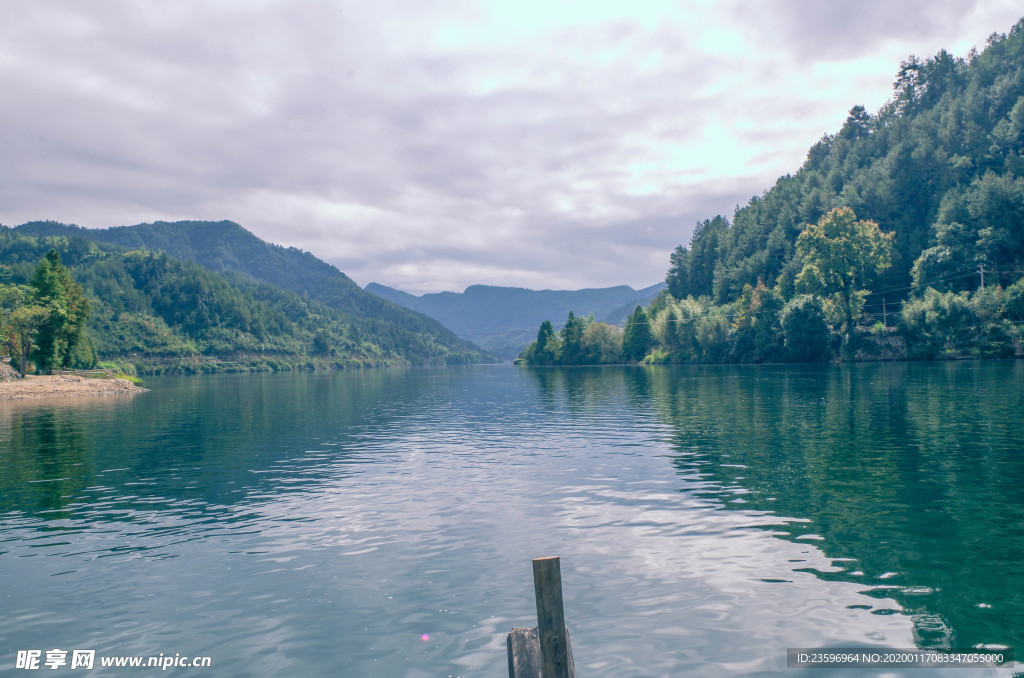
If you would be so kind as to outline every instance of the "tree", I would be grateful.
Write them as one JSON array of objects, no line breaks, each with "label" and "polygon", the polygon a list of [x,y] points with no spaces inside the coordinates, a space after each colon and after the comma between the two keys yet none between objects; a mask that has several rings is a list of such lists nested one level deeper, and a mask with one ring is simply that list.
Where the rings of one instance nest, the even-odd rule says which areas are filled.
[{"label": "tree", "polygon": [[923,251],[914,263],[911,272],[914,286],[919,289],[929,286],[946,290],[953,289],[957,291],[972,287],[970,278],[962,274],[966,271],[979,266],[976,260],[972,235],[967,227],[957,221],[949,224],[940,223],[934,226],[936,245]]},{"label": "tree", "polygon": [[313,340],[313,354],[321,356],[330,357],[334,351],[332,347],[330,334],[326,330],[321,328],[314,333]]},{"label": "tree", "polygon": [[754,326],[756,319],[756,311],[753,307],[754,288],[748,283],[743,285],[743,290],[740,297],[733,305],[735,314],[732,323],[731,341],[734,358],[739,361],[745,361],[750,360],[754,353]]},{"label": "tree", "polygon": [[560,332],[562,342],[559,360],[560,364],[579,364],[583,356],[582,340],[586,324],[585,320],[574,315],[573,311],[570,311],[565,325]]},{"label": "tree", "polygon": [[91,310],[91,306],[80,285],[73,279],[69,270],[63,264],[57,250],[50,250],[36,268],[32,280],[38,304],[47,311],[37,330],[36,347],[32,357],[39,366],[48,371],[60,367],[70,367],[80,343],[84,341],[85,322]]},{"label": "tree", "polygon": [[622,349],[623,355],[627,360],[638,361],[642,360],[654,343],[654,339],[648,316],[642,307],[638,305],[628,319],[624,331]]},{"label": "tree", "polygon": [[39,329],[48,316],[48,310],[44,307],[32,304],[27,304],[17,308],[9,314],[8,319],[9,326],[8,345],[16,362],[18,370],[22,377],[26,376],[29,359],[32,354]]},{"label": "tree", "polygon": [[871,116],[862,105],[855,105],[850,111],[847,119],[839,134],[840,137],[849,140],[853,140],[865,136],[870,133]]},{"label": "tree", "polygon": [[712,294],[715,268],[722,253],[722,241],[729,229],[729,224],[725,217],[719,215],[712,219],[698,223],[691,239],[689,251],[686,262],[689,275],[686,294],[691,294],[695,297]]},{"label": "tree", "polygon": [[820,298],[812,295],[798,295],[787,304],[780,315],[781,325],[784,337],[785,346],[791,360],[799,362],[808,362],[825,360],[829,354],[829,330]]},{"label": "tree", "polygon": [[670,295],[677,299],[684,299],[690,289],[690,263],[688,259],[689,250],[685,247],[680,245],[675,248],[670,258],[670,268],[666,276],[666,282]]},{"label": "tree", "polygon": [[23,304],[27,288],[17,285],[0,283],[0,346],[6,346],[9,340],[10,334],[9,317],[12,312]]},{"label": "tree", "polygon": [[694,362],[700,359],[701,353],[697,338],[697,326],[702,316],[706,315],[706,310],[700,300],[689,297],[665,304],[656,314],[653,320],[653,329],[655,338],[668,353],[668,359],[673,362]]},{"label": "tree", "polygon": [[754,340],[754,353],[753,360],[758,361],[768,361],[779,360],[783,354],[783,337],[779,317],[784,305],[781,295],[774,290],[766,287],[760,279],[757,286],[753,290],[751,304],[751,314],[753,318]]},{"label": "tree", "polygon": [[1024,320],[1024,276],[1005,289],[1004,300],[1006,311],[1011,320],[1019,322]]},{"label": "tree", "polygon": [[893,237],[891,233],[883,233],[874,221],[857,221],[854,211],[847,207],[834,209],[820,219],[817,225],[809,225],[797,238],[796,249],[802,263],[802,268],[796,279],[797,292],[834,296],[842,312],[844,331],[849,331],[856,317],[858,293],[891,264]]},{"label": "tree", "polygon": [[520,356],[520,360],[530,365],[550,365],[555,363],[558,358],[560,351],[559,343],[550,321],[546,320],[539,327],[537,339],[524,349]]},{"label": "tree", "polygon": [[48,315],[48,310],[37,302],[35,289],[26,285],[0,284],[0,343],[7,348],[20,374],[24,377],[27,373],[30,357],[35,347],[38,331]]},{"label": "tree", "polygon": [[622,356],[622,333],[620,329],[602,322],[594,322],[587,325],[583,333],[583,341],[584,358],[587,364],[605,364],[620,363]]}]

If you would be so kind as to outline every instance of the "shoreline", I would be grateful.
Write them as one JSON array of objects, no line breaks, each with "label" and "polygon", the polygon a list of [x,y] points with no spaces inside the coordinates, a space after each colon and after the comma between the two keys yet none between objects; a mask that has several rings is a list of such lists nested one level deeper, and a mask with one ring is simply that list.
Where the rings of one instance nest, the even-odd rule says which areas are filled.
[{"label": "shoreline", "polygon": [[22,379],[0,382],[0,401],[53,398],[123,395],[145,392],[149,390],[137,386],[126,379],[55,378],[47,375],[30,375]]}]

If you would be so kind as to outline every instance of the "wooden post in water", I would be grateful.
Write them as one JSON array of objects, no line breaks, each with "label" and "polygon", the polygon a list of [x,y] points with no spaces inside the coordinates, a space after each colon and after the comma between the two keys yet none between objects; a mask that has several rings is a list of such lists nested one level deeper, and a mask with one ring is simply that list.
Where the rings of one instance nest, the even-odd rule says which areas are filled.
[{"label": "wooden post in water", "polygon": [[568,629],[565,625],[561,583],[559,556],[533,559],[533,566],[538,628],[513,628],[507,639],[507,647],[510,678],[576,678]]},{"label": "wooden post in water", "polygon": [[543,678],[569,678],[567,645],[560,571],[560,559],[556,556],[533,559],[533,566],[536,603]]}]

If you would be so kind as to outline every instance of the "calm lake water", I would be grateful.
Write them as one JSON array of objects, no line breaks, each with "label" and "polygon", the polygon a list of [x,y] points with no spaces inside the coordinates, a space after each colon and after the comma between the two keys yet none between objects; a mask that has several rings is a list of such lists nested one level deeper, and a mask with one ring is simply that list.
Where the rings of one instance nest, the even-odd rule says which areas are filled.
[{"label": "calm lake water", "polygon": [[[98,655],[209,655],[213,668],[168,670],[173,675],[411,677],[507,675],[504,636],[512,626],[535,626],[531,557],[560,554],[568,625],[580,678],[642,676],[748,676],[805,674],[785,667],[787,647],[1024,648],[1024,361],[786,367],[712,367],[521,370],[509,366],[151,379],[147,395],[0,405],[0,673],[13,672],[18,649],[95,649]],[[52,675],[143,675],[137,670],[64,668]],[[1011,675],[1003,670],[951,670],[948,676]],[[827,675],[901,675],[899,671],[846,671]]]}]

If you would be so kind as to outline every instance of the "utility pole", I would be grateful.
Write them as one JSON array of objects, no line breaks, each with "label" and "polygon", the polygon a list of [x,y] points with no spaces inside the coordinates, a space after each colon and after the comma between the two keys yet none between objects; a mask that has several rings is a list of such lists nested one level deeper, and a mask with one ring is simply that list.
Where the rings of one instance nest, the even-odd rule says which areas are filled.
[{"label": "utility pole", "polygon": [[981,290],[984,291],[984,264],[981,264],[980,266],[981,286]]},{"label": "utility pole", "polygon": [[886,301],[884,297],[883,298],[883,326],[887,328]]}]

